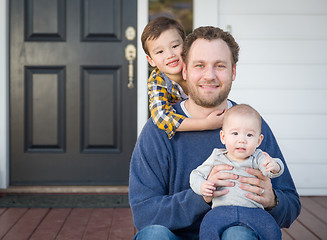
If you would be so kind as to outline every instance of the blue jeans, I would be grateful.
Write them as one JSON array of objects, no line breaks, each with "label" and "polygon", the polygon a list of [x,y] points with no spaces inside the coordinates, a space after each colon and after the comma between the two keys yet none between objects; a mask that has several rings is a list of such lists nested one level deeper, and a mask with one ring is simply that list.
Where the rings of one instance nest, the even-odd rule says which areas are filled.
[{"label": "blue jeans", "polygon": [[[262,240],[281,240],[281,231],[278,225],[275,220],[268,212],[263,209],[259,208],[252,208],[236,206],[219,206],[209,211],[204,217],[201,224],[200,229],[200,239],[211,240],[215,240],[220,239],[220,235],[222,237],[227,230],[228,229],[233,226],[243,226],[248,228],[253,231],[256,235],[258,240],[258,236]],[[241,239],[239,236],[235,239]]]},{"label": "blue jeans", "polygon": [[[181,237],[177,236],[173,233],[167,228],[163,226],[159,225],[152,225],[145,228],[140,231],[134,236],[133,240],[189,240],[195,240],[199,239],[199,238],[198,234],[194,235],[190,235],[186,237]],[[254,231],[249,228],[242,226],[234,226],[229,228],[224,231],[221,237],[222,240],[234,240],[238,239],[249,240],[258,240],[258,236],[257,235]]]}]

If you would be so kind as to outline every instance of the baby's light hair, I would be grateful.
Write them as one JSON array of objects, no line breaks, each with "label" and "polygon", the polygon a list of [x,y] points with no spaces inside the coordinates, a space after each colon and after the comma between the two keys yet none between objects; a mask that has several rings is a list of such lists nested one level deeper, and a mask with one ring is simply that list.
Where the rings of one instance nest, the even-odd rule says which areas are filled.
[{"label": "baby's light hair", "polygon": [[237,104],[239,105],[234,105],[234,106],[227,110],[224,116],[222,128],[222,130],[224,126],[230,116],[235,114],[240,115],[252,117],[256,118],[259,124],[260,133],[261,131],[262,120],[260,115],[257,110],[254,109],[254,108],[247,104]]}]

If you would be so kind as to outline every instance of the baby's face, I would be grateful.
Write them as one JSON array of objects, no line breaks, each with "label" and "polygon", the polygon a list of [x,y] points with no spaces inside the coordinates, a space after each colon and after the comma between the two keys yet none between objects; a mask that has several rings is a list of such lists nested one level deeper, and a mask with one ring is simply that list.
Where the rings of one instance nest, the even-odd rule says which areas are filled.
[{"label": "baby's face", "polygon": [[256,149],[261,143],[263,136],[261,133],[260,125],[257,119],[252,117],[247,116],[237,115],[236,117],[230,116],[228,120],[224,125],[223,129],[220,134],[222,143],[225,144],[227,151],[227,156],[233,160],[238,161],[242,161],[244,160],[254,153]]}]

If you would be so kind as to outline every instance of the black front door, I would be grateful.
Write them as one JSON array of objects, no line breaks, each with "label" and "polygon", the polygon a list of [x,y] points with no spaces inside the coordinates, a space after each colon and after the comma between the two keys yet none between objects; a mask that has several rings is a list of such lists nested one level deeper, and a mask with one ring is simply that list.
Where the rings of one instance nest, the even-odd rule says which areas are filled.
[{"label": "black front door", "polygon": [[[136,47],[136,37],[133,29],[136,30],[136,0],[10,0],[10,7],[10,185],[127,185],[129,162],[136,139],[136,62],[127,61],[125,57],[125,47],[130,44]],[[134,66],[134,88],[129,88],[128,63]]]}]

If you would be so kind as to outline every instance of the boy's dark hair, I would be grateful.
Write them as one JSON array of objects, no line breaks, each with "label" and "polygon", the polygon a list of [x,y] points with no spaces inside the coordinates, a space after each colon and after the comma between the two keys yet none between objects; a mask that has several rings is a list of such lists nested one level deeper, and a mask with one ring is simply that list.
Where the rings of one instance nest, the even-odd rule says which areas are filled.
[{"label": "boy's dark hair", "polygon": [[186,37],[183,46],[182,56],[184,63],[188,64],[187,63],[188,54],[191,47],[195,40],[199,39],[212,40],[221,39],[226,42],[231,52],[232,56],[232,65],[236,64],[238,62],[239,50],[240,50],[239,46],[236,42],[232,35],[230,33],[226,32],[221,29],[217,27],[209,26],[205,26],[207,27],[200,27],[196,29]]},{"label": "boy's dark hair", "polygon": [[162,32],[163,32],[169,29],[176,29],[184,42],[185,36],[185,32],[183,27],[177,20],[165,17],[158,17],[148,23],[144,29],[141,38],[142,46],[145,53],[150,56],[146,43],[147,40],[153,40],[158,39]]}]

